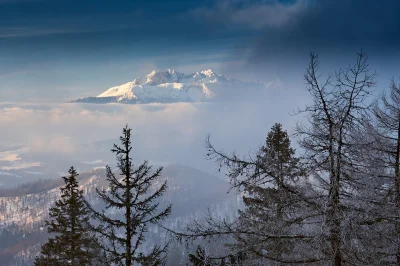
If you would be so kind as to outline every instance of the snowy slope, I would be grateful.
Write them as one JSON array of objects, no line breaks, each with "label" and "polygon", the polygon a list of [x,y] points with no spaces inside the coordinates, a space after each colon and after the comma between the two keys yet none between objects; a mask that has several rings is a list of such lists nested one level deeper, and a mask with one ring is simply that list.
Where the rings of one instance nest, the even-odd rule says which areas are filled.
[{"label": "snowy slope", "polygon": [[[168,188],[160,200],[162,206],[172,203],[173,207],[171,216],[163,222],[165,226],[174,230],[181,230],[183,226],[195,218],[200,220],[209,209],[215,217],[231,219],[236,216],[237,210],[241,205],[241,196],[228,194],[229,185],[225,181],[217,177],[183,165],[166,165],[159,181],[154,183],[151,189],[157,189],[164,181],[168,179]],[[60,196],[59,186],[38,193],[15,196],[0,197],[0,244],[13,231],[15,235],[14,245],[0,247],[0,265],[31,265],[34,258],[47,236],[46,231],[42,226],[47,218],[49,209]],[[104,168],[102,168],[79,174],[79,181],[86,198],[95,209],[104,209],[104,205],[99,200],[95,192],[96,188],[102,189],[107,187]],[[148,237],[142,248],[145,250],[150,248],[155,244],[161,244],[165,239],[165,232],[160,230],[157,226],[151,226],[148,233]],[[123,216],[123,212],[113,209],[107,211],[116,218]]]},{"label": "snowy slope", "polygon": [[162,103],[185,102],[201,102],[227,100],[239,99],[249,95],[259,94],[273,87],[282,87],[281,81],[263,82],[244,82],[222,76],[217,74],[210,69],[189,74],[184,74],[171,69],[164,72],[154,71],[142,78],[137,78],[130,82],[117,86],[113,87],[94,97],[82,98],[71,102],[104,103],[116,102],[119,103]]}]

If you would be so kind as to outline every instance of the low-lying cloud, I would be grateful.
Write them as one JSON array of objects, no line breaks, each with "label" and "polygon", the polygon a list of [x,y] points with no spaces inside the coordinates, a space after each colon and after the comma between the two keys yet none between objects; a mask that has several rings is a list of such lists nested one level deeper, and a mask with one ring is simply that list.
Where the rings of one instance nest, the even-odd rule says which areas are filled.
[{"label": "low-lying cloud", "polygon": [[[17,160],[21,166],[38,166],[47,167],[57,161],[58,167],[65,167],[79,163],[84,167],[91,167],[91,162],[101,162],[101,164],[115,163],[114,155],[110,151],[113,143],[117,141],[124,126],[128,124],[133,131],[134,160],[139,161],[146,159],[155,162],[182,163],[208,171],[215,169],[215,164],[205,160],[204,140],[207,134],[212,133],[212,139],[218,147],[231,151],[235,150],[245,152],[258,147],[264,140],[266,135],[273,123],[280,122],[290,130],[296,120],[289,113],[297,108],[297,100],[277,95],[265,100],[240,102],[155,104],[141,105],[109,104],[104,105],[84,104],[0,104],[0,127],[5,129],[0,145],[19,145],[24,152],[3,154],[0,165],[4,169],[12,169],[19,166],[12,160]],[[284,106],[280,101],[286,98]],[[287,93],[276,91],[277,94]]]}]

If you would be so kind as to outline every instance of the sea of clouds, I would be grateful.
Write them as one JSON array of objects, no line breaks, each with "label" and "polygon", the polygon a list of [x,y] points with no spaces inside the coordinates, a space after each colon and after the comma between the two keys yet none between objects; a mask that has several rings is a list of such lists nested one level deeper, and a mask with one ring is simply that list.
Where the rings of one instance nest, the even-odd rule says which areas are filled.
[{"label": "sea of clouds", "polygon": [[0,103],[0,126],[2,133],[0,140],[0,171],[11,171],[23,177],[25,173],[35,173],[39,177],[52,177],[66,172],[72,164],[82,171],[108,164],[115,165],[115,157],[110,151],[113,143],[117,142],[123,127],[127,124],[132,128],[133,136],[132,140],[134,161],[138,162],[146,159],[155,164],[181,163],[209,172],[215,172],[217,168],[213,162],[206,160],[205,139],[208,133],[212,135],[211,139],[215,146],[226,151],[235,151],[246,154],[256,150],[265,140],[265,136],[275,122],[280,122],[290,133],[299,117],[291,115],[306,101],[304,97],[290,97],[290,91],[276,91],[266,98],[240,102],[192,103],[129,105],[125,104],[89,104],[67,103],[58,104]]}]

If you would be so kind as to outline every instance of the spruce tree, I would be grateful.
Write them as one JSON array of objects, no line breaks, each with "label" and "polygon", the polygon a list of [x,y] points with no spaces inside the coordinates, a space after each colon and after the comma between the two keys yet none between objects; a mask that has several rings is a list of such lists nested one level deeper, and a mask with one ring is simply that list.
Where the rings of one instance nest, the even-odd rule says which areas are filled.
[{"label": "spruce tree", "polygon": [[88,229],[89,215],[89,211],[86,206],[83,196],[83,191],[79,189],[77,178],[78,174],[72,166],[69,170],[69,176],[63,178],[65,186],[61,187],[61,199],[57,200],[54,207],[50,208],[49,216],[51,220],[45,221],[45,226],[48,227],[48,233],[54,234],[54,237],[49,238],[48,242],[43,245],[41,249],[41,253],[36,258],[35,265],[47,265],[45,266],[58,265],[99,265],[96,261],[99,249],[99,245],[96,239]]},{"label": "spruce tree", "polygon": [[[273,204],[273,215],[279,219],[282,219],[284,215],[284,201],[287,200],[287,192],[283,187],[294,178],[300,176],[302,171],[299,165],[299,159],[294,157],[295,151],[290,145],[290,140],[286,130],[284,131],[281,124],[275,123],[266,137],[266,146],[261,147],[259,155],[258,154],[259,163],[265,167],[268,167],[272,179],[269,186],[265,186],[265,184],[249,184],[245,185],[245,191],[251,195],[244,198],[245,204],[248,206],[258,205],[259,200],[263,201],[266,204]],[[266,197],[271,199],[268,200],[261,200]]]},{"label": "spruce tree", "polygon": [[105,247],[108,257],[113,265],[160,265],[164,262],[167,245],[161,246],[156,244],[146,255],[141,248],[146,239],[146,233],[151,225],[155,225],[167,217],[171,211],[171,205],[159,211],[159,204],[156,200],[167,190],[167,185],[166,181],[162,183],[160,187],[156,189],[152,186],[160,176],[163,167],[158,168],[153,172],[147,161],[135,168],[132,163],[131,150],[131,129],[127,126],[123,129],[123,133],[120,138],[121,146],[114,144],[112,151],[116,154],[117,160],[117,167],[120,171],[119,175],[115,175],[109,166],[106,167],[107,177],[109,184],[109,190],[96,190],[99,197],[106,205],[106,209],[114,208],[123,212],[124,216],[121,220],[112,216],[104,211],[100,212],[92,209],[93,214],[96,219],[98,224],[93,226],[93,229],[101,235],[109,244]]},{"label": "spruce tree", "polygon": [[209,257],[205,249],[200,246],[198,246],[196,250],[195,254],[189,254],[189,262],[191,262],[191,266],[226,266],[241,265],[245,265],[246,261],[246,257],[247,255],[243,252],[237,252],[239,253],[232,255],[231,253],[230,255],[219,258],[217,258]]},{"label": "spruce tree", "polygon": [[[306,174],[299,159],[295,157],[295,150],[291,147],[288,133],[283,129],[281,124],[275,123],[267,135],[265,145],[259,148],[257,154],[251,158],[240,158],[235,154],[229,156],[215,149],[207,139],[208,156],[216,159],[220,166],[228,166],[228,174],[231,179],[232,184],[244,193],[244,199],[245,208],[239,211],[239,216],[236,221],[230,222],[225,220],[219,221],[211,216],[206,216],[205,225],[195,224],[188,227],[189,234],[180,234],[181,236],[191,238],[199,238],[226,237],[226,246],[228,250],[224,252],[214,252],[207,258],[213,266],[222,263],[229,263],[226,265],[265,265],[266,261],[273,261],[283,263],[303,263],[309,261],[303,259],[302,252],[309,253],[308,244],[309,238],[299,230],[298,223],[302,219],[301,215],[306,208],[304,200],[299,196],[297,187]],[[195,253],[188,256],[192,262],[204,261],[204,249],[199,248]],[[297,251],[297,255],[291,255],[295,243],[302,246],[306,249]],[[246,178],[238,178],[242,176]]]},{"label": "spruce tree", "polygon": [[[268,180],[263,179],[258,182],[244,183],[244,189],[245,195],[243,198],[246,208],[239,211],[239,222],[241,230],[248,232],[254,231],[261,232],[268,232],[274,235],[281,235],[290,234],[290,223],[286,223],[294,216],[293,211],[302,207],[295,195],[287,190],[298,178],[306,175],[299,163],[299,159],[295,157],[295,151],[290,145],[290,140],[286,131],[282,129],[282,125],[276,122],[273,126],[267,136],[265,146],[261,147],[257,160],[260,167],[268,169],[268,173],[271,178]],[[292,245],[293,239],[287,238],[280,238],[274,239],[254,234],[238,234],[236,248],[240,250],[246,250],[250,257],[257,257],[263,249],[268,250],[270,256],[279,260],[286,254],[292,251]]]}]

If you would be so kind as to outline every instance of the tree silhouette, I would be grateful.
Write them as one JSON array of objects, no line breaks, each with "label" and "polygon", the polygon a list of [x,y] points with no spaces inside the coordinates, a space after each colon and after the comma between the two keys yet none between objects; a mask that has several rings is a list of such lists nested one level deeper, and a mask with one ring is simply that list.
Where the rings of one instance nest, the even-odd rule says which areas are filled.
[{"label": "tree silhouette", "polygon": [[40,255],[36,257],[35,265],[99,265],[96,259],[98,257],[99,245],[95,237],[88,229],[89,215],[89,211],[85,203],[83,196],[83,191],[79,189],[77,178],[78,174],[72,166],[69,170],[69,176],[63,178],[65,186],[61,187],[61,199],[57,200],[54,207],[50,208],[50,220],[44,223],[48,228],[48,233],[55,234],[55,236],[49,239],[42,247]]},{"label": "tree silhouette", "polygon": [[155,201],[167,190],[167,185],[166,180],[159,188],[154,189],[153,184],[161,174],[162,169],[161,167],[152,172],[151,166],[146,161],[136,168],[132,165],[131,150],[131,129],[127,126],[123,129],[123,133],[120,138],[121,146],[115,144],[112,150],[117,156],[117,166],[120,171],[120,176],[114,174],[109,166],[106,167],[107,177],[109,184],[109,190],[96,190],[99,197],[106,205],[106,209],[114,208],[120,210],[125,214],[122,220],[114,218],[104,211],[99,212],[91,208],[98,225],[93,226],[93,229],[101,235],[109,244],[105,249],[110,260],[113,264],[130,266],[135,264],[148,265],[161,265],[165,259],[164,255],[167,249],[167,244],[162,246],[156,244],[147,254],[140,249],[146,238],[145,235],[150,225],[154,225],[167,217],[171,211],[171,205],[158,212],[159,204]]}]

